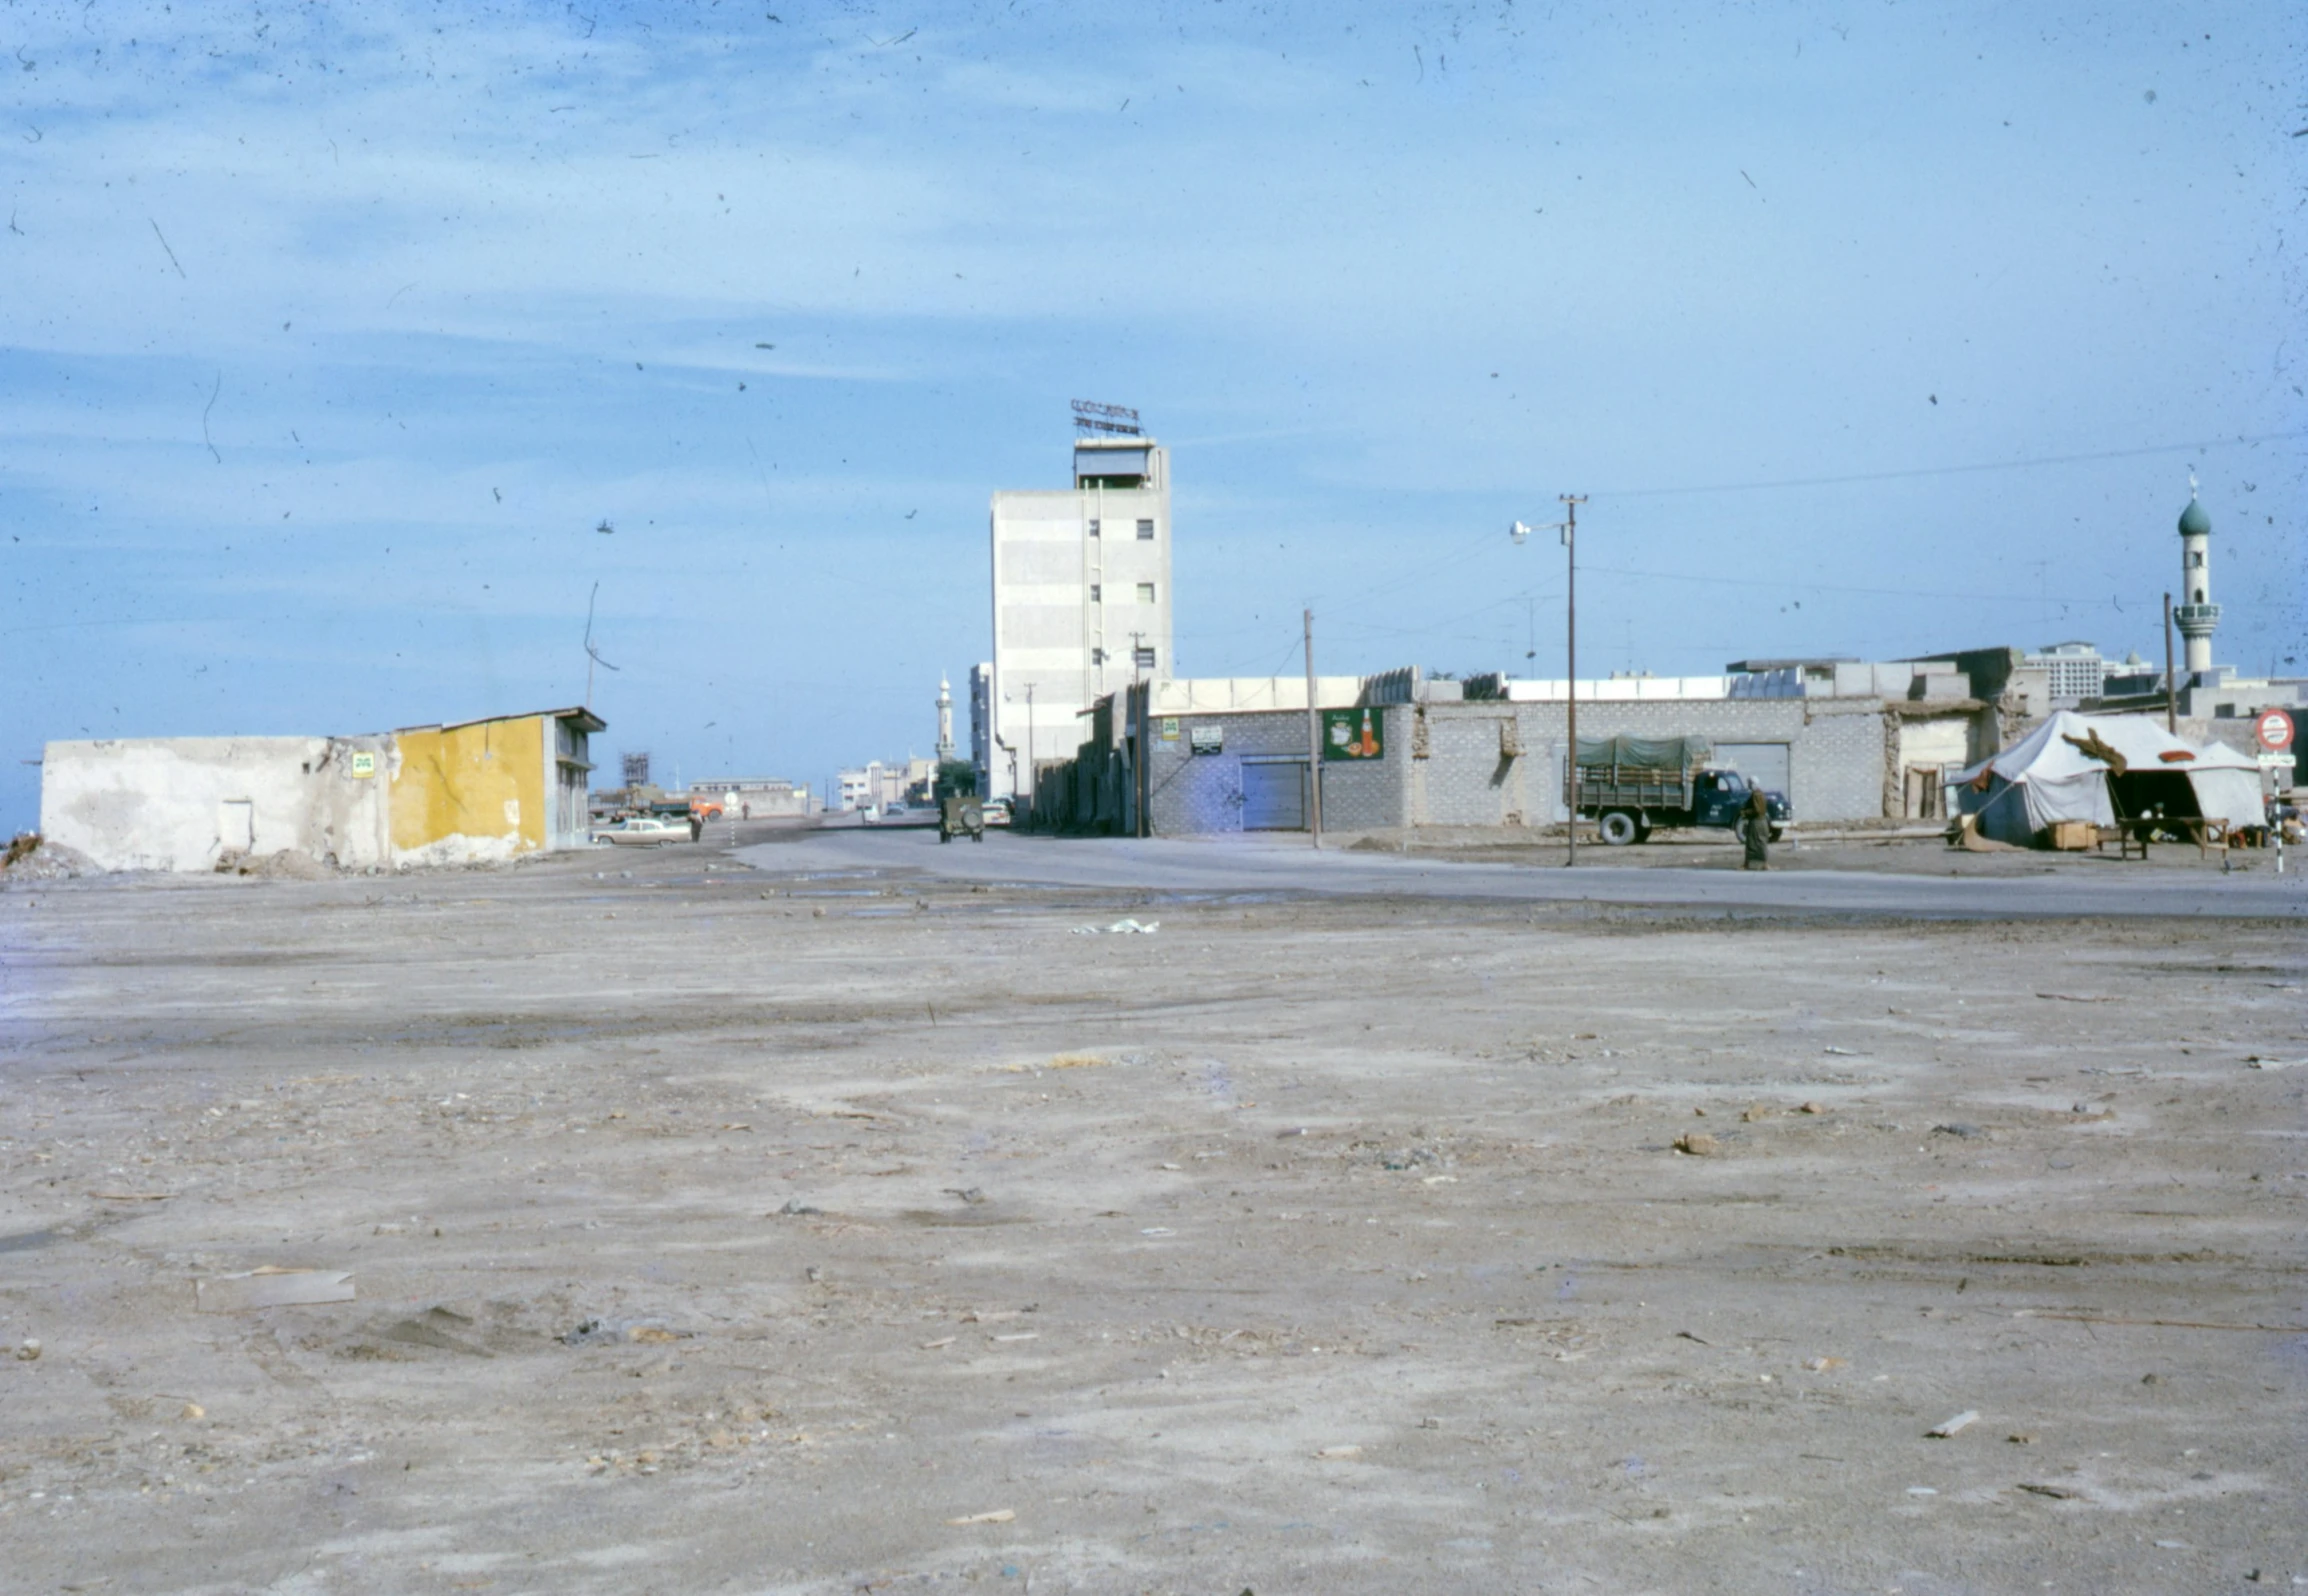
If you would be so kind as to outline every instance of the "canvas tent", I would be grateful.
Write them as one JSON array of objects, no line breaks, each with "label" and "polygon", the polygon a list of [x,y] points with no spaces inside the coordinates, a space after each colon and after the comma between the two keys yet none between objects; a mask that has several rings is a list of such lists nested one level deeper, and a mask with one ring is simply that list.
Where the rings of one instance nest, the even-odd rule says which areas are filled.
[{"label": "canvas tent", "polygon": [[1981,835],[2023,846],[2056,821],[2086,821],[2101,825],[2157,813],[2176,818],[2204,817],[2246,827],[2266,822],[2258,763],[2234,749],[2189,743],[2146,715],[2084,715],[2062,710],[2013,746],[1964,771],[1958,779],[1963,812],[1977,815]]}]

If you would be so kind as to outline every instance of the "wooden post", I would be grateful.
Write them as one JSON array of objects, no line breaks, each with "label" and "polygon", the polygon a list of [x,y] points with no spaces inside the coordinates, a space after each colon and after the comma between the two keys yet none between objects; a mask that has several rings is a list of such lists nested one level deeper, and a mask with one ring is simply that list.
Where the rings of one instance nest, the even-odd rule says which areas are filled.
[{"label": "wooden post", "polygon": [[1311,609],[1303,611],[1305,663],[1308,702],[1307,711],[1309,734],[1308,805],[1312,845],[1317,850],[1321,845],[1321,763],[1323,753],[1320,734],[1320,712],[1317,701],[1316,680],[1312,650]]}]

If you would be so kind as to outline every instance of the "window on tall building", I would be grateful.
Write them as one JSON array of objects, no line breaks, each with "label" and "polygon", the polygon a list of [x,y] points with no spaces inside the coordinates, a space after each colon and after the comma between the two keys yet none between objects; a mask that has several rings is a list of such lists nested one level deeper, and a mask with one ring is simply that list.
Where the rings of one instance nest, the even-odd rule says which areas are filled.
[{"label": "window on tall building", "polygon": [[1138,603],[1150,605],[1156,603],[1156,588],[1154,583],[1146,582],[1135,585]]},{"label": "window on tall building", "polygon": [[1156,668],[1156,652],[1154,648],[1141,646],[1133,650],[1133,666],[1139,670],[1150,671]]},{"label": "window on tall building", "polygon": [[1138,540],[1152,540],[1155,535],[1155,522],[1149,518],[1139,518],[1136,522],[1136,536]]},{"label": "window on tall building", "polygon": [[1103,665],[1106,661],[1106,651],[1101,647],[1092,647],[1091,652],[1091,661],[1093,665]]},{"label": "window on tall building", "polygon": [[1089,587],[1089,601],[1094,604],[1102,602],[1102,584],[1092,583]]},{"label": "window on tall building", "polygon": [[1101,536],[1101,522],[1099,518],[1090,518],[1087,523],[1087,535],[1094,538]]}]

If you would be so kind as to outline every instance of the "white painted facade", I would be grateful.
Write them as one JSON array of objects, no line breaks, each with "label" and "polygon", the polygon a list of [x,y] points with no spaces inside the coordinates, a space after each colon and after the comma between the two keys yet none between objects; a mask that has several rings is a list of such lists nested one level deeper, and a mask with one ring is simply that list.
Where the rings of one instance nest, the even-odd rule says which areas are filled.
[{"label": "white painted facade", "polygon": [[1064,491],[998,491],[991,502],[993,659],[990,698],[994,745],[988,762],[991,793],[1007,796],[1029,784],[1033,764],[1071,758],[1088,733],[1084,714],[1101,698],[1141,680],[1173,676],[1170,493],[1166,451],[1146,437],[1077,438],[1073,452],[1073,487]]},{"label": "white painted facade", "polygon": [[43,751],[41,829],[44,838],[79,851],[103,870],[210,871],[226,857],[257,858],[294,851],[348,870],[391,864],[390,785],[395,754],[392,736],[356,737],[215,737],[50,742]]}]

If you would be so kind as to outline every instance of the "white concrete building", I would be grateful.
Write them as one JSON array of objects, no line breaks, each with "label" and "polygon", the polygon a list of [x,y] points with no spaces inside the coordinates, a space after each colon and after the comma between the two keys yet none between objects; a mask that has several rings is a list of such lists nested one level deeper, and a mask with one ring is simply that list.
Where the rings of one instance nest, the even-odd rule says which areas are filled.
[{"label": "white concrete building", "polygon": [[1141,680],[1172,676],[1171,520],[1166,450],[1143,436],[1100,436],[1075,439],[1071,489],[996,492],[991,507],[993,656],[990,698],[994,747],[988,762],[992,795],[1010,795],[1030,785],[1034,764],[1070,759],[1088,734],[1084,714],[1101,698]]},{"label": "white concrete building", "polygon": [[2024,658],[2022,667],[2043,670],[2046,677],[2049,706],[2054,709],[2072,709],[2082,702],[2099,698],[2104,692],[2108,663],[2091,642],[2068,641],[2050,645]]}]

